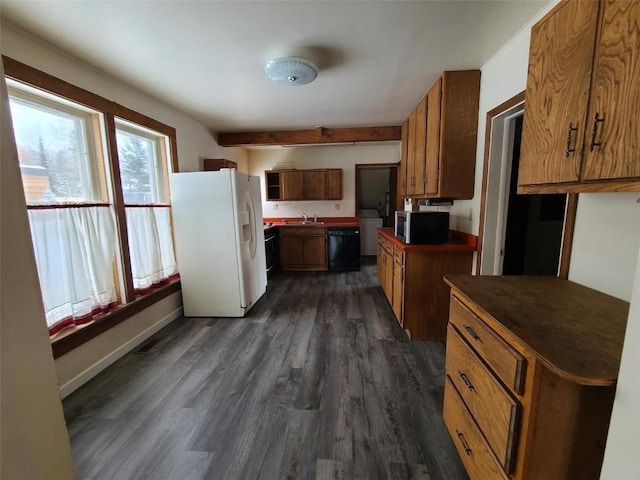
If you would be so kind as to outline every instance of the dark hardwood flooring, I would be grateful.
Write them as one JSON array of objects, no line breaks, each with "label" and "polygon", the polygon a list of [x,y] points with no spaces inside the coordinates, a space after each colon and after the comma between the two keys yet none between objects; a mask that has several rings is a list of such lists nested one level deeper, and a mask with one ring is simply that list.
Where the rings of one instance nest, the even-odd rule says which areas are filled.
[{"label": "dark hardwood flooring", "polygon": [[375,264],[368,260],[360,272],[332,273],[279,273],[270,280],[267,293],[244,319],[179,318],[65,399],[64,406],[78,478],[84,479],[212,479],[216,480],[283,479],[412,479],[447,480],[468,479],[442,420],[444,342],[408,340],[396,321],[375,276]]}]

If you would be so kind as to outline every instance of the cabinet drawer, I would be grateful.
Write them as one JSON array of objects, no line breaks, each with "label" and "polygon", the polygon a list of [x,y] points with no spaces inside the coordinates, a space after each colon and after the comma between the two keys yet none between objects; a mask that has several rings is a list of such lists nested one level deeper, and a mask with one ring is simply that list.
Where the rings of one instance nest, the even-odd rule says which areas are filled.
[{"label": "cabinet drawer", "polygon": [[487,327],[483,321],[477,317],[455,298],[451,297],[449,322],[457,328],[460,333],[468,342],[490,366],[505,384],[519,394],[523,393],[524,370],[526,363],[524,358]]},{"label": "cabinet drawer", "polygon": [[468,408],[494,453],[506,472],[510,473],[512,468],[517,437],[517,425],[519,410],[519,405],[503,387],[458,334],[455,328],[451,324],[448,328],[446,351],[446,374],[455,386],[461,397]]},{"label": "cabinet drawer", "polygon": [[394,247],[394,253],[393,251],[394,257],[394,261],[400,265],[404,265],[404,252],[396,247]]},{"label": "cabinet drawer", "polygon": [[326,229],[323,227],[281,227],[280,234],[282,236],[324,236],[326,233]]},{"label": "cabinet drawer", "polygon": [[472,480],[508,480],[506,475],[492,454],[480,431],[465,406],[451,380],[447,377],[445,381],[443,418],[446,426],[452,438],[456,448]]},{"label": "cabinet drawer", "polygon": [[393,255],[394,248],[392,244],[386,239],[384,237],[380,237],[380,241],[382,248],[386,251],[391,255]]}]

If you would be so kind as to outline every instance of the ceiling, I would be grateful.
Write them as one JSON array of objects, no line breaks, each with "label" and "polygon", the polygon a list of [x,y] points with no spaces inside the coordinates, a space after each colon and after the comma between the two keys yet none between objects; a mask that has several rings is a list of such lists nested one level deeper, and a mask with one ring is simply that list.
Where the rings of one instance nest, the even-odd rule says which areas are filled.
[{"label": "ceiling", "polygon": [[[325,127],[400,125],[441,71],[478,68],[545,6],[548,0],[338,1],[94,1],[50,1],[2,0],[1,14],[4,19],[191,116],[215,132],[279,130]],[[275,84],[264,75],[263,66],[271,58],[298,54],[314,61],[319,67],[318,79],[308,85],[293,87]]]}]

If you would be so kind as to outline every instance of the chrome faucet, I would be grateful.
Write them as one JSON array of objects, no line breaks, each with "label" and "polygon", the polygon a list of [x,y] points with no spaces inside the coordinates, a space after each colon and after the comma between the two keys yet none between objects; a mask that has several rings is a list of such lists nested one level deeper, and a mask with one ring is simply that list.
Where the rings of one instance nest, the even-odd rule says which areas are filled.
[{"label": "chrome faucet", "polygon": [[305,213],[303,212],[301,216],[302,217],[304,222],[307,222],[308,221],[308,217],[307,213]]}]

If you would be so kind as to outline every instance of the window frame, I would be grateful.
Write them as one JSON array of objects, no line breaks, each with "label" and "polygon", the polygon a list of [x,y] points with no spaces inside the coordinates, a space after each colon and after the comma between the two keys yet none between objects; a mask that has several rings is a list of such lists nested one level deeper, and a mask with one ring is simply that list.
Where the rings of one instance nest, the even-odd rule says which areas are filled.
[{"label": "window frame", "polygon": [[[141,126],[132,124],[122,119],[116,118],[116,136],[119,130],[126,134],[141,137],[149,141],[153,144],[154,162],[153,168],[150,168],[151,175],[153,182],[152,188],[156,201],[146,204],[150,206],[155,205],[166,205],[170,204],[168,182],[169,173],[167,164],[161,160],[164,157],[170,157],[169,150],[166,145],[168,137],[160,133]],[[137,204],[125,203],[125,206],[131,206]]]},{"label": "window frame", "polygon": [[104,151],[105,179],[111,188],[106,189],[115,212],[116,222],[116,234],[118,238],[117,258],[121,262],[122,276],[120,296],[121,303],[109,312],[98,316],[91,322],[83,326],[66,329],[51,338],[54,359],[58,358],[168,296],[180,290],[181,286],[179,279],[175,279],[144,296],[136,296],[133,286],[127,231],[125,207],[122,193],[116,137],[116,118],[135,125],[160,133],[168,138],[168,153],[171,170],[167,164],[167,175],[179,171],[175,128],[167,125],[91,92],[3,55],[2,59],[6,78],[10,79],[30,87],[75,103],[98,112],[98,117],[102,116],[104,123]]},{"label": "window frame", "polygon": [[89,160],[84,162],[83,175],[83,190],[88,187],[91,191],[91,198],[76,202],[70,202],[34,203],[34,205],[64,205],[68,203],[79,204],[87,204],[107,201],[108,195],[108,188],[105,181],[106,167],[103,137],[104,133],[104,126],[101,120],[101,112],[69,100],[65,98],[58,98],[48,92],[40,93],[36,88],[8,77],[7,88],[10,99],[16,99],[24,105],[37,109],[47,109],[79,118],[82,124],[83,142],[84,154]]}]

